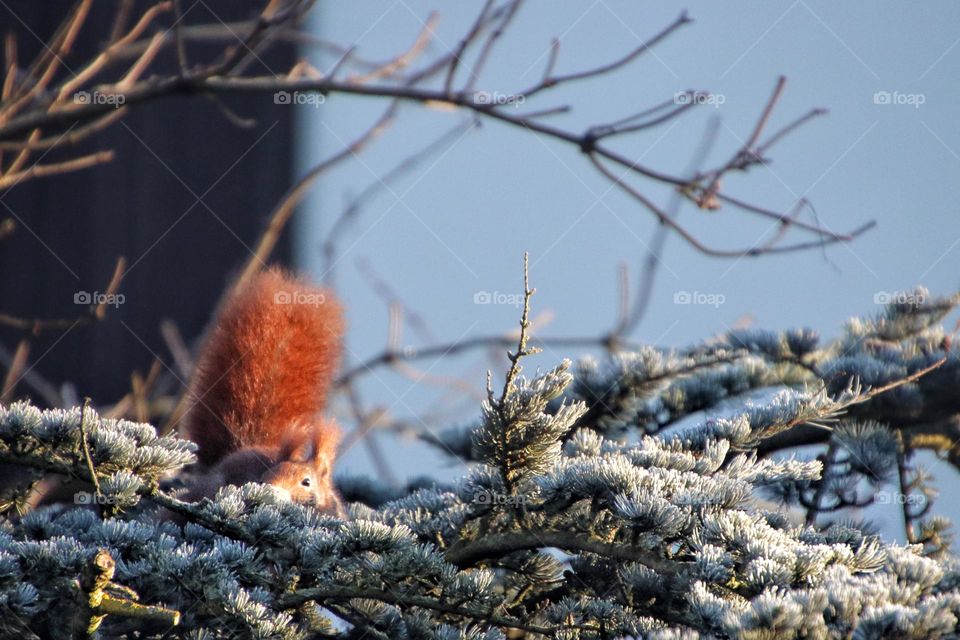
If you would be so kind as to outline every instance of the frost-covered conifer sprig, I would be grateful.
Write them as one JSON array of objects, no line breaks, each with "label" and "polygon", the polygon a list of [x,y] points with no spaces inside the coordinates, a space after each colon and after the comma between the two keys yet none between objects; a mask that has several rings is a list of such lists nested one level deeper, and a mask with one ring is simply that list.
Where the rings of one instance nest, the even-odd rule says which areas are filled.
[{"label": "frost-covered conifer sprig", "polygon": [[[419,630],[419,638],[503,638],[497,631],[483,631],[476,625],[544,632],[573,627],[566,623],[544,627],[509,615],[503,608],[503,596],[491,572],[480,570],[458,571],[435,546],[423,543],[403,524],[388,525],[370,520],[341,521],[301,506],[280,501],[267,486],[249,485],[242,488],[227,488],[198,508],[211,521],[228,518],[251,542],[240,541],[211,528],[115,518],[102,519],[89,509],[48,509],[32,512],[0,535],[0,600],[9,614],[0,618],[0,635],[7,637],[30,628],[43,637],[57,634],[57,625],[74,617],[80,607],[73,582],[103,548],[117,561],[115,581],[149,603],[160,602],[182,613],[179,629],[139,627],[142,637],[181,636],[219,638],[306,638],[316,631],[332,632],[331,611],[374,637],[397,638]],[[101,628],[107,638],[131,629],[129,620],[108,615]]]},{"label": "frost-covered conifer sprig", "polygon": [[572,378],[568,373],[569,361],[565,361],[550,373],[540,377],[531,383],[518,377],[522,370],[520,363],[522,358],[537,353],[540,349],[528,348],[528,339],[530,302],[535,290],[530,288],[528,256],[524,253],[524,297],[517,351],[507,353],[510,364],[500,397],[494,397],[491,372],[487,377],[487,398],[483,405],[483,421],[473,434],[473,446],[479,457],[500,472],[500,492],[515,495],[516,483],[528,475],[538,473],[552,464],[559,454],[559,440],[583,412],[578,405],[561,405],[552,416],[545,413],[548,404],[560,395]]},{"label": "frost-covered conifer sprig", "polygon": [[[567,431],[567,435],[581,424],[610,436],[626,436],[648,410],[652,397],[665,398],[676,393],[677,386],[690,381],[703,385],[702,379],[725,375],[733,369],[721,367],[745,359],[744,366],[735,370],[740,371],[750,368],[750,362],[759,362],[758,358],[734,349],[713,349],[708,353],[680,354],[651,347],[643,347],[634,352],[617,353],[606,364],[588,356],[579,362],[574,373],[568,373],[572,366],[566,361],[560,368],[570,384],[563,397],[555,397],[547,405],[546,412],[551,415],[566,406],[583,405],[583,410]],[[438,433],[428,432],[421,434],[423,440],[466,461],[482,461],[490,451],[480,452],[476,446],[479,430],[486,430],[489,438],[490,420],[486,410],[480,424],[469,429],[453,428]],[[669,386],[671,390],[658,397],[658,390]],[[770,377],[767,382],[772,385],[776,380]],[[486,406],[493,408],[495,403],[488,402]]]},{"label": "frost-covered conifer sprig", "polygon": [[561,439],[572,427],[585,410],[583,403],[563,404],[550,414],[546,412],[548,404],[560,395],[573,378],[569,372],[570,362],[566,360],[555,369],[532,381],[521,378],[507,396],[499,400],[488,400],[482,405],[483,418],[479,427],[475,430],[473,444],[480,459],[502,470],[505,489],[527,476],[540,474],[554,464],[560,454]]},{"label": "frost-covered conifer sprig", "polygon": [[624,435],[629,428],[637,423],[637,417],[645,408],[652,396],[672,381],[697,380],[699,375],[713,376],[720,365],[736,363],[750,355],[743,350],[720,348],[686,354],[680,354],[647,346],[632,352],[617,353],[608,363],[602,364],[592,358],[586,358],[580,362],[569,395],[584,402],[587,410],[579,423],[588,425],[609,435]]},{"label": "frost-covered conifer sprig", "polygon": [[[832,393],[840,392],[854,376],[866,387],[880,387],[906,377],[944,358],[949,358],[939,370],[851,410],[858,417],[889,421],[891,417],[921,427],[920,431],[941,433],[940,444],[956,442],[960,432],[949,431],[948,418],[956,413],[957,407],[949,401],[950,391],[960,383],[960,364],[956,347],[937,323],[960,302],[960,295],[937,298],[921,288],[900,295],[874,318],[851,319],[839,339],[823,344],[811,329],[793,329],[781,332],[752,329],[731,331],[714,344],[687,350],[692,357],[713,354],[719,348],[745,350],[754,355],[676,376],[661,390],[638,402],[634,413],[625,412],[593,425],[609,435],[639,427],[650,434],[669,427],[692,413],[720,408],[759,390],[784,386],[797,387],[826,384]],[[616,357],[606,370],[589,361],[571,389],[571,395],[588,403],[592,410],[593,387],[609,390],[625,383],[619,371],[624,366]],[[790,446],[822,440],[824,434],[802,429],[782,446]],[[643,397],[641,388],[635,396]]]},{"label": "frost-covered conifer sprig", "polygon": [[105,419],[86,406],[65,410],[41,410],[26,402],[18,402],[8,406],[0,406],[0,462],[23,466],[22,478],[29,478],[31,469],[58,473],[96,485],[101,503],[122,506],[135,505],[139,493],[145,492],[167,474],[195,461],[193,443],[174,437],[158,437],[153,426],[123,420]]}]

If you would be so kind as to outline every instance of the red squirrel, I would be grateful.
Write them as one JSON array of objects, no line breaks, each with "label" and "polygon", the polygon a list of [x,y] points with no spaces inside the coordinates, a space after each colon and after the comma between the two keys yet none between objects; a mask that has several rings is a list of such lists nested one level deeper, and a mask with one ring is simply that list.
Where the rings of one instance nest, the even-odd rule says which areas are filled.
[{"label": "red squirrel", "polygon": [[256,276],[226,299],[213,331],[199,358],[182,432],[198,446],[197,456],[203,468],[187,495],[190,500],[213,496],[221,486],[258,482],[269,484],[291,500],[313,506],[322,511],[340,516],[343,510],[332,483],[332,469],[340,434],[335,422],[321,415],[340,357],[344,324],[341,306],[329,291],[314,287],[273,267]]}]

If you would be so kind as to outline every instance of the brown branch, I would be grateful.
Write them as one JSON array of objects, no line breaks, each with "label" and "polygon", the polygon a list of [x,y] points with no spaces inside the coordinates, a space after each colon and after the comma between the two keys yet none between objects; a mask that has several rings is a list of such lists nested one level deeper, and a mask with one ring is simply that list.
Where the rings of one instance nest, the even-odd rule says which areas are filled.
[{"label": "brown branch", "polygon": [[92,78],[117,57],[119,51],[137,39],[154,21],[159,14],[169,10],[171,6],[171,2],[162,2],[147,9],[138,21],[126,35],[111,44],[70,80],[62,85],[57,100],[58,102],[66,99]]},{"label": "brown branch", "polygon": [[520,93],[525,96],[529,97],[546,89],[563,84],[596,77],[610,73],[628,65],[644,53],[650,50],[680,28],[693,22],[693,21],[684,10],[674,21],[648,41],[642,43],[620,58],[609,63],[578,72],[557,76],[545,75],[543,80],[538,84]]},{"label": "brown branch", "polygon": [[[45,46],[42,52],[26,76],[35,79],[26,93],[15,99],[5,106],[0,105],[0,123],[7,121],[11,115],[18,112],[22,107],[31,102],[46,90],[62,63],[62,59],[70,50],[93,4],[92,0],[82,0],[61,26],[54,38],[51,45]],[[44,71],[38,76],[37,72],[41,67],[45,67]]]},{"label": "brown branch", "polygon": [[6,375],[0,388],[0,404],[5,404],[10,402],[17,384],[22,377],[25,370],[30,349],[29,340],[21,339],[18,345],[11,361]]},{"label": "brown branch", "polygon": [[117,92],[123,92],[128,90],[135,84],[158,55],[162,49],[164,36],[161,32],[154,35],[149,45],[122,79],[115,84],[114,90]]},{"label": "brown branch", "polygon": [[179,70],[181,75],[187,72],[189,65],[187,57],[186,48],[183,32],[184,26],[183,22],[184,16],[182,9],[181,0],[173,0],[174,22],[173,26],[175,45]]},{"label": "brown branch", "polygon": [[[594,166],[606,177],[612,182],[654,214],[659,221],[669,227],[679,235],[689,244],[702,253],[709,256],[724,258],[754,257],[765,253],[782,252],[793,252],[843,241],[840,237],[827,237],[815,241],[784,246],[762,248],[758,249],[754,246],[738,249],[724,249],[714,248],[705,244],[699,240],[642,194],[604,166],[594,153],[590,153],[589,157]],[[851,239],[866,231],[870,227],[863,227],[850,234]]]},{"label": "brown branch", "polygon": [[125,587],[123,591],[133,597],[122,598],[109,593],[115,570],[116,562],[106,549],[101,549],[84,569],[80,583],[85,599],[84,605],[81,609],[82,617],[78,625],[78,637],[96,637],[98,629],[104,618],[109,615],[132,618],[156,622],[166,627],[179,625],[181,612],[165,607],[144,605],[135,601],[136,594]]},{"label": "brown branch", "polygon": [[368,412],[364,408],[355,385],[349,385],[346,389],[350,407],[357,425],[338,450],[341,454],[349,449],[358,441],[363,441],[379,479],[390,486],[399,486],[397,478],[391,467],[389,459],[383,452],[376,441],[371,437],[371,431],[380,421],[383,416],[383,411],[376,411]]},{"label": "brown branch", "polygon": [[539,549],[553,547],[564,550],[593,553],[607,558],[637,562],[653,570],[662,577],[668,580],[682,572],[683,561],[662,559],[645,549],[621,542],[605,542],[587,534],[568,530],[539,530],[535,531],[516,531],[488,534],[476,540],[460,542],[452,545],[445,555],[447,561],[461,568],[470,568],[485,560],[501,557],[515,551]]},{"label": "brown branch", "polygon": [[[218,22],[211,24],[182,25],[181,36],[185,43],[200,43],[209,44],[236,43],[238,39],[247,40],[259,22],[255,19],[229,22]],[[327,40],[301,30],[292,25],[277,25],[274,36],[275,40],[294,44],[303,47],[312,47],[339,57],[343,56],[350,48]],[[140,39],[120,49],[116,54],[115,59],[120,60],[138,57],[150,43],[152,38]],[[390,61],[384,62],[370,60],[352,55],[351,60],[353,65],[370,71],[383,68]],[[165,46],[175,42],[174,34],[168,34],[164,39]]]},{"label": "brown branch", "polygon": [[[348,79],[358,83],[364,83],[394,76],[397,71],[409,67],[426,49],[429,44],[439,21],[439,14],[435,12],[429,15],[417,37],[410,47],[382,65],[358,76],[349,77]],[[340,60],[346,60],[348,56],[344,55]]]},{"label": "brown branch", "polygon": [[[635,131],[665,122],[680,114],[684,109],[673,109],[651,121],[590,128],[584,133],[576,133],[547,125],[515,111],[499,110],[496,105],[480,104],[472,92],[425,89],[414,85],[426,77],[423,73],[415,74],[396,85],[375,86],[354,81],[338,81],[332,74],[322,78],[227,77],[213,73],[230,66],[229,57],[225,62],[182,77],[162,77],[135,83],[123,94],[124,104],[131,106],[167,95],[202,93],[262,92],[283,90],[302,91],[317,91],[326,95],[336,93],[430,103],[441,103],[468,109],[477,115],[567,142],[590,154],[613,162],[642,177],[676,186],[689,198],[700,205],[718,200],[743,208],[737,199],[724,199],[719,192],[719,176],[731,166],[744,167],[745,155],[758,140],[782,92],[782,78],[758,120],[745,147],[724,167],[713,174],[708,188],[647,168],[598,143],[600,138]],[[40,126],[62,126],[98,116],[106,106],[99,104],[89,104],[70,109],[52,109],[43,113],[29,113],[0,127],[0,138],[7,139]],[[529,96],[545,88],[611,72],[622,67],[658,43],[689,20],[684,14],[653,38],[617,60],[590,70],[545,79],[519,95]],[[769,211],[760,207],[745,209],[763,215],[772,216],[790,227],[805,230],[832,241],[850,241],[856,234],[838,234],[817,226],[801,223],[790,216]],[[487,55],[518,11],[520,2],[510,2],[500,13],[497,25],[486,39],[473,73],[478,74]],[[258,33],[278,23],[278,15],[259,20],[243,45],[248,47],[260,37]],[[474,41],[469,36],[479,37],[480,27],[491,20],[495,11],[487,10],[482,12],[463,40],[468,43]],[[774,135],[764,146],[768,146],[819,112],[812,112]],[[728,252],[716,250],[709,255],[729,257],[762,253],[748,250]],[[814,242],[775,248],[778,252],[824,246]],[[457,58],[454,51],[445,68],[449,72]],[[703,243],[692,242],[693,246],[703,250]],[[547,109],[532,115],[553,112]],[[689,242],[693,236],[686,234],[685,239]]]},{"label": "brown branch", "polygon": [[172,357],[178,373],[182,378],[188,378],[194,366],[192,357],[189,349],[186,345],[180,332],[176,324],[169,320],[163,320],[160,325],[160,332],[165,344]]},{"label": "brown branch", "polygon": [[[478,349],[496,348],[498,349],[516,347],[517,337],[505,334],[477,336],[449,343],[439,344],[421,348],[409,346],[396,351],[386,350],[343,372],[334,385],[339,388],[353,380],[386,365],[390,365],[398,361],[411,361],[457,354]],[[532,345],[538,348],[549,346],[573,348],[584,347],[607,347],[606,337],[585,336],[583,337],[549,337],[528,340]],[[630,342],[621,342],[622,348],[639,348],[639,344]]]},{"label": "brown branch", "polygon": [[121,256],[117,260],[114,271],[108,284],[105,292],[100,301],[92,310],[91,314],[94,319],[101,320],[105,317],[107,307],[109,303],[109,299],[116,294],[119,289],[120,284],[126,272],[126,259]]},{"label": "brown branch", "polygon": [[723,168],[715,172],[710,183],[703,191],[703,200],[714,200],[719,189],[720,180],[728,172],[735,168],[743,169],[751,163],[760,161],[760,157],[753,148],[770,118],[777,103],[781,98],[786,81],[786,77],[780,76],[772,94],[755,125],[753,130],[738,152],[733,156]]},{"label": "brown branch", "polygon": [[518,619],[498,615],[490,611],[476,609],[461,605],[447,604],[437,599],[411,594],[407,592],[397,593],[392,590],[382,590],[354,587],[317,587],[294,591],[278,598],[278,608],[290,609],[311,601],[344,600],[365,599],[432,610],[471,619],[505,628],[519,630],[555,638],[557,632],[566,629],[583,628],[582,625],[559,624],[554,627],[545,627],[524,622]]},{"label": "brown branch", "polygon": [[516,16],[524,0],[511,0],[506,6],[502,18],[495,28],[491,31],[485,40],[470,72],[470,76],[465,87],[465,92],[471,92],[496,44],[503,35]]},{"label": "brown branch", "polygon": [[126,107],[119,107],[88,124],[71,129],[67,132],[47,138],[30,141],[0,142],[0,150],[27,150],[31,151],[51,149],[60,146],[71,146],[77,144],[93,134],[102,131],[114,122],[126,115],[127,111]]},{"label": "brown branch", "polygon": [[764,143],[756,147],[755,152],[757,156],[762,158],[769,149],[780,140],[812,119],[826,114],[828,110],[820,108],[816,108],[785,126],[775,133]]},{"label": "brown branch", "polygon": [[477,36],[482,28],[494,4],[495,0],[486,0],[482,8],[475,21],[467,33],[461,40],[453,54],[452,59],[449,65],[444,83],[444,92],[449,95],[452,91],[456,74],[468,47],[475,41]]},{"label": "brown branch", "polygon": [[[53,384],[39,375],[35,369],[28,369],[20,375],[19,380],[21,380],[43,399],[45,403],[52,407],[62,407],[66,406],[59,389]],[[12,354],[5,349],[3,345],[0,345],[0,364],[8,368],[15,368],[16,353]]]},{"label": "brown branch", "polygon": [[82,453],[89,472],[89,477],[85,479],[89,481],[94,485],[96,495],[100,497],[101,491],[98,476],[91,454],[86,429],[86,416],[91,401],[89,397],[84,399],[81,411],[81,419],[79,427]]},{"label": "brown branch", "polygon": [[808,508],[805,519],[806,526],[814,526],[821,509],[829,484],[833,467],[838,449],[838,444],[836,440],[831,437],[826,451],[823,455],[822,469],[820,478],[817,482],[812,502]]},{"label": "brown branch", "polygon": [[0,191],[16,185],[25,180],[45,177],[77,171],[110,162],[114,159],[115,155],[113,151],[102,151],[66,161],[44,165],[36,164],[23,171],[8,173],[0,176]]}]

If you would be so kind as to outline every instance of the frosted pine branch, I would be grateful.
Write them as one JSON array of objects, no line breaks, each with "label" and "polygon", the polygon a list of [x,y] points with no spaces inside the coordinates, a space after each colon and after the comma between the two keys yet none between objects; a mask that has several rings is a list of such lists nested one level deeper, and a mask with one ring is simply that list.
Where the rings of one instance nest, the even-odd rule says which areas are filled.
[{"label": "frosted pine branch", "polygon": [[[89,483],[92,467],[100,489],[94,504],[39,507],[20,517],[8,516],[0,540],[0,635],[22,637],[57,635],[64,619],[88,626],[96,619],[101,637],[282,638],[334,637],[505,638],[508,633],[570,638],[797,637],[954,637],[960,627],[960,567],[948,550],[949,526],[929,509],[937,494],[910,456],[916,443],[937,444],[932,435],[904,429],[904,414],[917,423],[958,413],[950,382],[957,373],[950,342],[936,325],[946,303],[934,301],[931,308],[893,309],[877,320],[853,322],[838,341],[821,344],[808,332],[738,334],[724,343],[668,353],[649,349],[571,370],[568,362],[532,379],[516,376],[503,398],[485,408],[461,445],[477,461],[462,480],[449,486],[421,478],[400,491],[363,478],[342,479],[341,488],[351,503],[346,521],[281,501],[267,486],[226,487],[211,501],[180,503],[165,477],[193,460],[191,444],[175,438],[158,438],[151,426],[103,419],[92,410],[44,411],[23,403],[0,409],[0,456],[28,475],[55,472]],[[881,540],[866,523],[841,516],[890,494],[904,496],[913,544],[902,546]],[[107,556],[116,564],[102,591],[121,604],[110,610],[89,608],[80,588],[94,563]],[[831,455],[772,455],[766,444],[813,431],[830,445]],[[161,505],[189,521],[184,527],[162,520]]]}]

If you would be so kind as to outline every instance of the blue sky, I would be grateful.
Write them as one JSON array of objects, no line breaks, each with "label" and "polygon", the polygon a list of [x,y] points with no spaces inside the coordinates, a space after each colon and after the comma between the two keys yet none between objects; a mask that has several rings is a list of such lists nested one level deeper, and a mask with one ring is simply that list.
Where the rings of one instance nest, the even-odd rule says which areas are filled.
[{"label": "blue sky", "polygon": [[[726,260],[705,257],[674,236],[668,240],[649,312],[633,338],[662,346],[684,346],[746,321],[763,328],[809,326],[832,338],[852,315],[875,313],[884,294],[923,284],[938,294],[958,288],[960,132],[955,120],[960,72],[960,3],[857,2],[643,3],[625,1],[565,2],[533,0],[526,4],[475,86],[507,95],[539,79],[553,36],[562,42],[556,72],[574,72],[613,60],[664,28],[685,7],[694,21],[625,70],[543,94],[522,108],[537,109],[570,103],[574,110],[550,122],[576,131],[634,113],[688,89],[708,90],[720,98],[662,127],[620,140],[616,148],[654,168],[679,174],[694,161],[712,166],[724,161],[742,144],[781,74],[788,78],[785,93],[771,121],[771,131],[817,106],[830,110],[773,148],[771,164],[725,180],[727,193],[785,212],[803,196],[812,202],[820,225],[842,233],[874,219],[878,226],[852,244],[788,255]],[[389,310],[364,273],[374,273],[424,322],[406,322],[402,344],[419,345],[514,329],[520,312],[510,301],[522,291],[521,254],[529,250],[538,335],[596,335],[609,329],[616,316],[618,265],[628,264],[633,282],[655,230],[654,218],[608,183],[576,149],[508,126],[490,122],[457,138],[417,170],[392,184],[364,209],[344,239],[335,279],[349,313],[348,365],[384,349]],[[324,275],[319,245],[348,198],[381,177],[399,161],[465,119],[467,114],[412,105],[403,107],[397,124],[364,154],[330,173],[315,189],[299,227],[301,262],[317,277]],[[441,12],[435,40],[427,55],[441,55],[457,44],[482,2],[434,3],[412,1],[318,3],[314,29],[325,38],[355,45],[358,56],[385,60],[410,45],[432,9]],[[459,375],[481,390],[486,369],[506,359],[474,351],[462,357],[415,363],[428,377],[419,381],[381,369],[362,380],[364,400],[414,424],[442,409],[463,425],[479,414],[478,402],[451,402],[457,395],[434,378]],[[318,108],[302,107],[301,168],[339,149],[371,124],[386,104],[368,99],[333,96]],[[678,219],[699,238],[715,247],[753,246],[774,231],[769,222],[728,208],[710,213],[685,206]],[[409,441],[378,435],[398,477],[427,473],[452,477],[463,471]],[[371,469],[367,450],[356,446],[343,460],[342,470],[361,474]],[[717,140],[707,159],[691,158],[709,123],[719,117]],[[545,368],[584,352],[548,350],[527,364]],[[639,180],[633,184],[662,206],[670,200],[668,189]],[[675,305],[678,292],[709,294],[714,304]],[[945,485],[957,481],[954,470],[928,459]],[[499,293],[504,304],[474,304],[479,292]],[[317,57],[317,66],[328,69],[330,58]],[[877,516],[896,525],[894,512]]]}]

